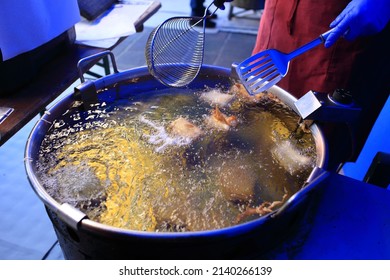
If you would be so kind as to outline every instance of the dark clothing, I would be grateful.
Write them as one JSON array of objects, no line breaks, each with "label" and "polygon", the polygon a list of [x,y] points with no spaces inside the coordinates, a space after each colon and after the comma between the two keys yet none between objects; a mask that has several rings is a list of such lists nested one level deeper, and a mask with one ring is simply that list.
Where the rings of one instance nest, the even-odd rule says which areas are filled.
[{"label": "dark clothing", "polygon": [[191,0],[190,2],[190,6],[192,10],[192,13],[199,14],[203,15],[205,9],[204,4],[205,1],[203,0]]}]

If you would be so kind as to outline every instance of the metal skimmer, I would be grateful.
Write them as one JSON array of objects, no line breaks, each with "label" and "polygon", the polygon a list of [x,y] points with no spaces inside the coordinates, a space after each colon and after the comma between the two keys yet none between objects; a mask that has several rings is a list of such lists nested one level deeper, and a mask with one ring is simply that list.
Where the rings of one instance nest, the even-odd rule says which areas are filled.
[{"label": "metal skimmer", "polygon": [[[206,9],[203,17],[175,17],[167,19],[152,31],[146,44],[145,55],[147,64],[150,74],[162,83],[168,86],[175,87],[182,87],[187,85],[195,79],[199,72],[203,62],[205,35],[205,20],[216,12],[218,8],[210,15],[207,15],[207,12],[214,3],[213,1]],[[202,22],[202,28],[199,28]]]}]

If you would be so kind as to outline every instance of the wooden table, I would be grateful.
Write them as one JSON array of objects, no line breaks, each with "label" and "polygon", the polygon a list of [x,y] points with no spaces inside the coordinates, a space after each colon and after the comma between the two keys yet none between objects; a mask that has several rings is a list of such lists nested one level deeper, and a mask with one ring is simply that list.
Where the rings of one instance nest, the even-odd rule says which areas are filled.
[{"label": "wooden table", "polygon": [[[55,99],[79,78],[77,64],[80,59],[107,50],[106,49],[91,47],[73,44],[64,52],[57,56],[52,60],[45,64],[33,81],[18,91],[6,96],[0,96],[0,107],[8,107],[13,108],[13,112],[0,124],[0,147],[32,119],[45,109],[47,105]],[[134,23],[137,32],[143,31],[143,23],[159,10],[161,6],[160,1],[153,1],[153,3],[138,20]],[[91,61],[85,68],[87,69],[91,67],[99,61]],[[126,38],[121,38],[116,45],[110,48],[112,49]]]}]

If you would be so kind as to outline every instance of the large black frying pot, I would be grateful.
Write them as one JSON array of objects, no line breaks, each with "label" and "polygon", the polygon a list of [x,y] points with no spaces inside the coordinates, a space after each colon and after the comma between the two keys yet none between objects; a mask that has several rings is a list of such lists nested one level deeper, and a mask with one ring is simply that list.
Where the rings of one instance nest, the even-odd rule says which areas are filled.
[{"label": "large black frying pot", "polygon": [[[325,140],[320,130],[315,124],[310,127],[315,140],[317,152],[317,167],[314,168],[302,189],[296,193],[280,208],[272,213],[246,223],[227,228],[197,232],[160,233],[135,231],[122,229],[109,226],[90,220],[86,215],[77,209],[67,204],[60,204],[51,197],[45,190],[37,175],[35,166],[38,156],[40,145],[52,122],[66,111],[77,100],[82,100],[87,110],[88,102],[92,102],[125,98],[130,94],[145,94],[167,88],[150,75],[146,67],[142,67],[118,73],[116,69],[114,74],[96,80],[83,83],[72,93],[59,102],[46,112],[33,129],[27,143],[25,165],[28,177],[35,192],[44,203],[57,235],[65,258],[70,259],[179,259],[242,258],[255,257],[281,242],[284,236],[288,234],[295,221],[300,218],[310,199],[310,193],[316,189],[317,183],[321,181],[324,173],[318,171],[324,169],[327,158],[327,154]],[[195,81],[190,84],[191,88],[203,89],[205,85],[211,87],[218,85],[230,85],[235,82],[231,77],[230,69],[204,65]],[[281,99],[284,103],[293,108],[295,98],[275,85],[270,91]],[[100,91],[108,87],[114,87],[115,91]]]}]

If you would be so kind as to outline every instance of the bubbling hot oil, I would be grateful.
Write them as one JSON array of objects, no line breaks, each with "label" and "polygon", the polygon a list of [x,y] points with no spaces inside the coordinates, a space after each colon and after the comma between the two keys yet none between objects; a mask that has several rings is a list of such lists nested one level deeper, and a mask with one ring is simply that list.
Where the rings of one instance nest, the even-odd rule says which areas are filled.
[{"label": "bubbling hot oil", "polygon": [[[64,114],[64,118],[55,122],[43,141],[37,166],[42,183],[50,195],[61,203],[68,203],[85,212],[89,218],[101,223],[121,228],[144,231],[199,231],[223,228],[235,225],[239,216],[248,208],[255,207],[266,201],[280,201],[284,195],[290,196],[300,189],[315,163],[315,149],[310,133],[299,139],[291,139],[298,117],[284,105],[270,100],[254,104],[246,104],[236,98],[219,110],[227,115],[234,115],[238,123],[226,130],[209,127],[206,121],[215,105],[199,97],[202,93],[177,92],[156,94],[153,98],[135,98],[113,104],[96,104],[87,112],[79,111],[76,106]],[[194,138],[169,133],[169,125],[179,118],[184,118],[201,130],[200,135]],[[250,215],[240,222],[258,218],[258,215]]]}]

